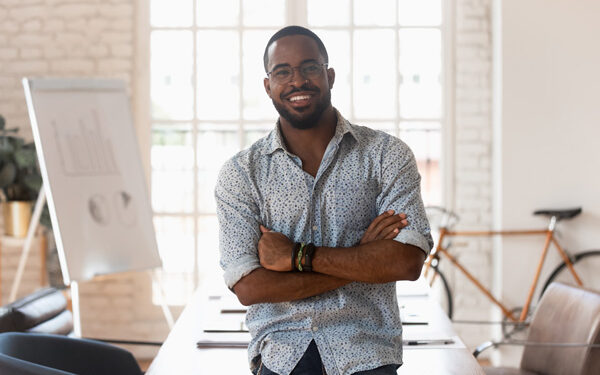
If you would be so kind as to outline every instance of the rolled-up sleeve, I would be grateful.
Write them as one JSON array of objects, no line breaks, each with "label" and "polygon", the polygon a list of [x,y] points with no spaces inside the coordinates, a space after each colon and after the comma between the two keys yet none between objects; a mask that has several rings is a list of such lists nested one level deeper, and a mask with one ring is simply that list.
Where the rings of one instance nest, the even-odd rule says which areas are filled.
[{"label": "rolled-up sleeve", "polygon": [[383,152],[381,171],[382,190],[378,198],[377,203],[379,213],[392,209],[397,213],[405,213],[409,224],[395,237],[395,241],[420,247],[427,255],[433,246],[433,240],[431,236],[429,223],[426,216],[420,190],[420,177],[414,155],[407,145],[395,138],[390,138]]},{"label": "rolled-up sleeve", "polygon": [[258,206],[252,194],[251,185],[245,172],[233,158],[223,166],[220,172],[215,190],[219,228],[220,265],[224,272],[224,280],[228,288],[232,289],[239,280],[260,266],[257,250],[257,245],[260,238],[259,222],[260,216]]}]

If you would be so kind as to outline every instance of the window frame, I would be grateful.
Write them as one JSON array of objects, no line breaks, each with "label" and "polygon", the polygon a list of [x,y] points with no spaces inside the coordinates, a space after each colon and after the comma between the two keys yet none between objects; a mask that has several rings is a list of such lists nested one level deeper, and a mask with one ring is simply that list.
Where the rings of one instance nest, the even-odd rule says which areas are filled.
[{"label": "window frame", "polygon": [[[183,28],[152,27],[150,23],[150,1],[136,0],[136,33],[135,71],[132,96],[134,120],[141,152],[141,157],[148,187],[151,194],[151,169],[152,128],[154,121],[151,114],[150,67],[150,38],[152,30],[191,30],[193,35],[193,83],[194,87],[193,102],[194,107],[192,119],[183,121],[175,120],[157,120],[162,123],[187,123],[192,125],[192,133],[194,152],[196,156],[199,125],[204,122],[219,123],[219,120],[202,121],[197,118],[196,78],[197,60],[197,31],[205,29],[218,30],[230,30],[237,29],[240,36],[239,50],[239,65],[243,67],[242,36],[243,30],[259,30],[270,29],[274,27],[262,27],[242,26],[243,1],[240,1],[239,23],[237,27],[200,27],[196,25],[196,1],[192,0],[193,4],[193,19],[192,26]],[[441,148],[440,161],[441,200],[444,205],[451,206],[454,201],[454,131],[455,127],[454,104],[454,52],[455,36],[454,26],[455,8],[455,0],[442,0],[442,20],[440,26],[429,26],[441,31],[442,116],[438,119],[402,119],[399,114],[398,94],[400,83],[398,79],[394,92],[395,113],[394,124],[397,137],[402,121],[440,121]],[[308,26],[315,29],[349,31],[351,56],[354,48],[354,30],[387,28],[394,30],[395,52],[395,64],[399,61],[398,31],[413,26],[399,26],[396,14],[396,23],[392,26],[358,26],[351,22],[346,26]],[[308,20],[307,0],[285,0],[286,23],[307,26]],[[194,210],[189,213],[153,213],[154,217],[193,217],[194,233],[198,233],[198,217],[216,215],[199,212],[198,207],[198,169],[196,165],[193,172],[194,196]],[[239,118],[234,121],[222,121],[229,123],[237,122],[238,139],[240,150],[244,145],[245,124],[263,124],[265,120],[244,120],[243,115],[244,70],[240,69]],[[198,287],[201,277],[198,266],[198,237],[194,234],[194,268],[193,272],[194,288]],[[353,106],[354,98],[353,79],[350,79],[350,113],[344,114],[350,121],[355,121]],[[382,120],[360,118],[357,123],[365,122],[374,123]],[[354,9],[352,0],[350,0],[350,19],[353,20]],[[350,62],[350,75],[352,78],[354,63]],[[424,28],[422,25],[413,28]]]}]

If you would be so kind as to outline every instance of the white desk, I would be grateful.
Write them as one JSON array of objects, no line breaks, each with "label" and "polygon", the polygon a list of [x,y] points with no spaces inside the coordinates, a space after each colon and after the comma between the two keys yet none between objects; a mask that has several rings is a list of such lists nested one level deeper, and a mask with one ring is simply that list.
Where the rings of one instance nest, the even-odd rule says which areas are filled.
[{"label": "white desk", "polygon": [[[193,299],[183,312],[146,373],[148,375],[196,375],[220,373],[229,375],[250,374],[246,348],[229,348],[197,349],[196,344],[199,340],[215,340],[216,335],[203,332],[203,322],[210,321],[212,312],[207,311],[206,306],[212,305],[207,296],[198,290]],[[462,375],[475,374],[484,375],[483,371],[475,359],[453,331],[450,321],[437,304],[432,302],[425,295],[399,296],[400,304],[412,308],[426,308],[429,312],[429,325],[403,325],[405,340],[453,337],[456,341],[455,345],[437,346],[430,345],[416,346],[404,346],[403,364],[397,374],[407,374],[446,375],[453,374]],[[248,337],[248,333],[235,333],[226,335],[238,341],[245,341]]]}]

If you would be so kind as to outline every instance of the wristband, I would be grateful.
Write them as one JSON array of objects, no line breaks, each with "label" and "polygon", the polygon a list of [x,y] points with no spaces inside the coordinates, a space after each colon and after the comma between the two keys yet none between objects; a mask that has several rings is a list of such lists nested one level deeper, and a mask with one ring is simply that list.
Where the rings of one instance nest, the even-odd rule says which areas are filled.
[{"label": "wristband", "polygon": [[314,244],[310,243],[306,245],[305,250],[305,260],[304,267],[303,267],[306,272],[312,272],[312,260],[314,259],[314,255],[316,251],[316,247]]},{"label": "wristband", "polygon": [[292,271],[296,270],[296,258],[301,244],[298,242],[296,242],[292,248],[291,259],[291,264],[292,268],[291,269]]}]

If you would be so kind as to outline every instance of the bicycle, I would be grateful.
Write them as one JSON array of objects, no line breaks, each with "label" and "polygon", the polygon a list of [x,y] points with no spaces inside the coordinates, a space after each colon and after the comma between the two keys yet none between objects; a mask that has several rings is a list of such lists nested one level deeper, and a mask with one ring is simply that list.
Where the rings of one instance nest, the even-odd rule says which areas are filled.
[{"label": "bicycle", "polygon": [[[593,278],[600,279],[600,250],[588,250],[571,255],[560,245],[555,236],[556,225],[562,220],[571,219],[583,212],[581,208],[558,210],[536,210],[533,215],[541,215],[549,218],[549,223],[547,229],[533,230],[463,231],[453,231],[452,227],[458,222],[459,216],[453,212],[440,207],[427,207],[428,216],[435,215],[436,211],[441,214],[438,239],[434,248],[426,259],[423,272],[433,290],[441,290],[442,304],[451,320],[454,312],[452,294],[447,278],[439,268],[440,262],[444,257],[449,259],[452,265],[456,267],[494,304],[500,308],[504,317],[502,324],[503,333],[507,337],[527,327],[531,304],[550,245],[554,245],[563,261],[553,270],[541,289],[540,298],[552,281],[560,281],[597,289],[599,288],[598,282],[592,282]],[[474,276],[449,251],[452,245],[449,239],[455,237],[520,236],[545,235],[545,241],[526,300],[522,308],[509,309],[502,303]]]}]

